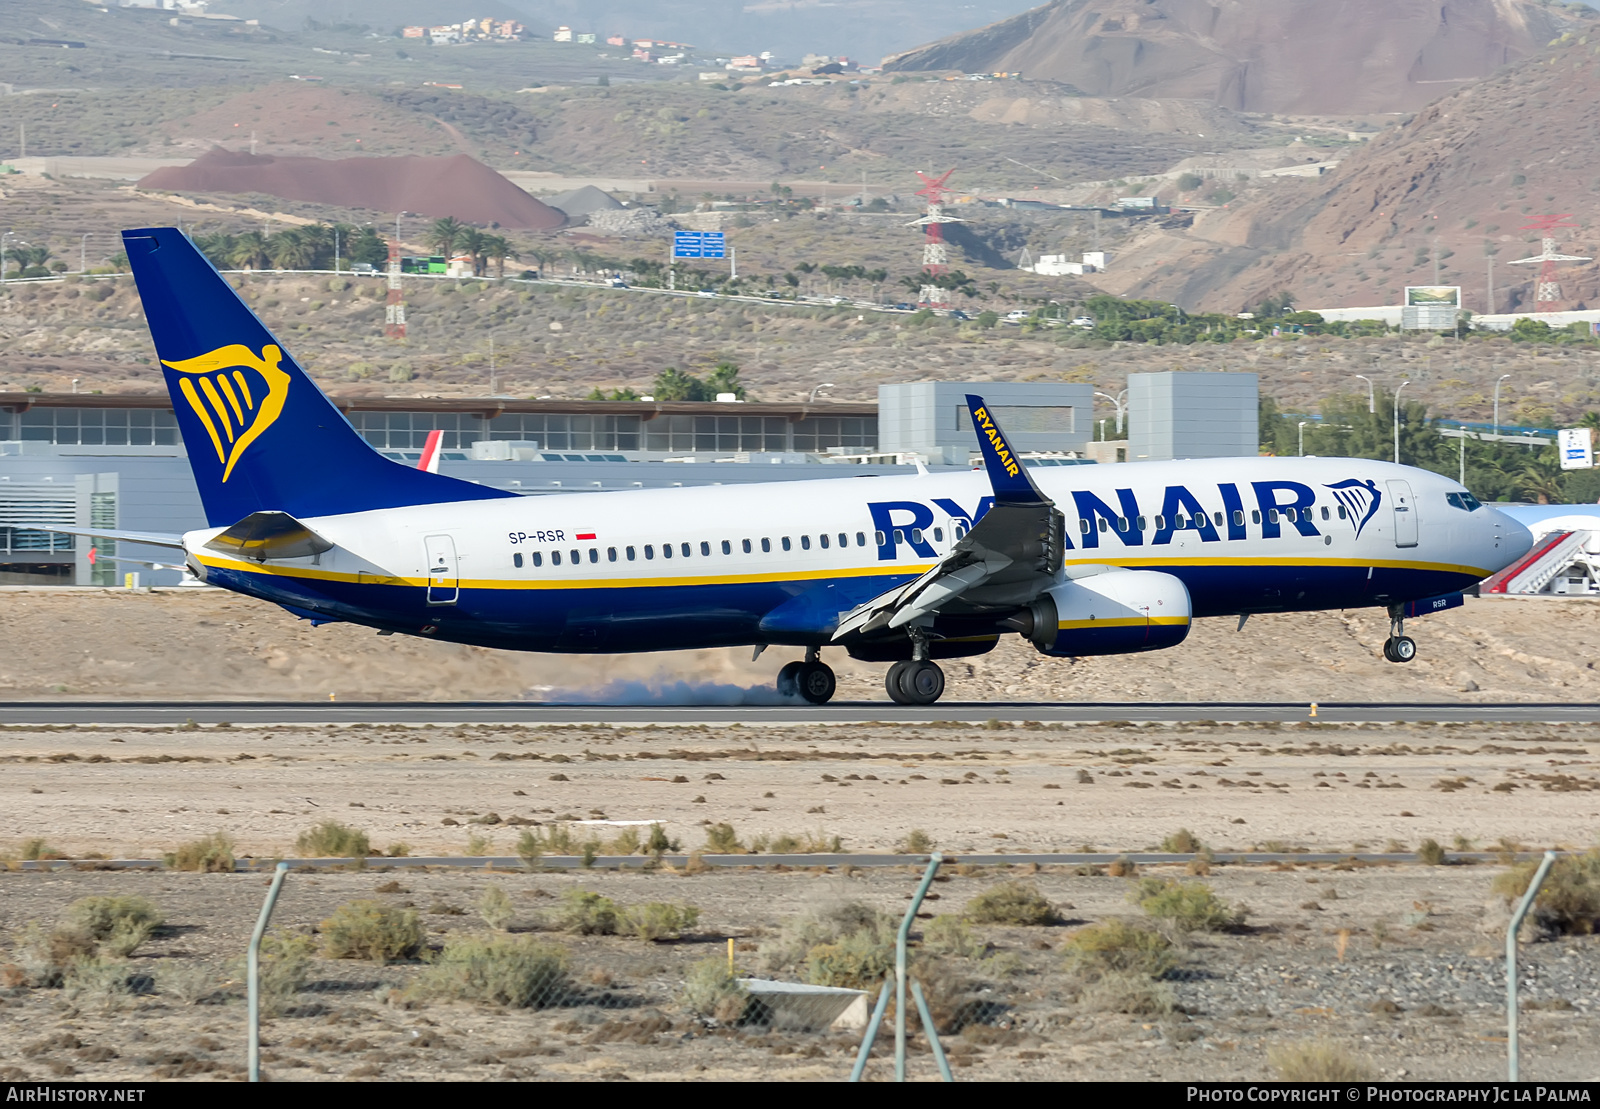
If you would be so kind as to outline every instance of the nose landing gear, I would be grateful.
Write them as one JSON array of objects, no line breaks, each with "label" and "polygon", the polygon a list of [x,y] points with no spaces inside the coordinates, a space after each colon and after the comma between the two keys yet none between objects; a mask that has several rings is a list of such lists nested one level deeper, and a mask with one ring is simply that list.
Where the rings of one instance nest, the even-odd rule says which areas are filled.
[{"label": "nose landing gear", "polygon": [[1415,659],[1417,649],[1414,640],[1404,634],[1404,620],[1400,606],[1391,606],[1390,611],[1391,622],[1390,635],[1383,645],[1383,655],[1389,661],[1395,663],[1407,663]]},{"label": "nose landing gear", "polygon": [[816,647],[807,647],[805,661],[790,662],[780,669],[777,679],[777,690],[781,696],[798,696],[811,704],[820,705],[829,702],[836,691],[836,676],[830,667],[820,661],[820,649]]}]

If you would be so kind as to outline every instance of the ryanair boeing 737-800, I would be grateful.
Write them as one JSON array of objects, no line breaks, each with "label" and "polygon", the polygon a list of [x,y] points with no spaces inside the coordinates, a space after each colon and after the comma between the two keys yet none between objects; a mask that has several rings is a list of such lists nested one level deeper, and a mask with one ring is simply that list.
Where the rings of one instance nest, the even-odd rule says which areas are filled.
[{"label": "ryanair boeing 737-800", "polygon": [[180,231],[161,228],[124,231],[124,240],[210,526],[181,536],[96,532],[91,534],[177,548],[204,582],[278,604],[304,618],[505,649],[586,653],[777,645],[804,647],[806,658],[779,671],[779,689],[820,705],[836,688],[820,649],[837,645],[856,658],[889,663],[886,690],[897,703],[932,704],[944,690],[937,659],[984,653],[1013,632],[1053,657],[1149,651],[1182,643],[1195,617],[1384,606],[1392,619],[1385,657],[1404,663],[1416,654],[1403,620],[1461,604],[1462,590],[1521,556],[1532,542],[1525,527],[1479,502],[1458,483],[1427,471],[1367,460],[1240,458],[1028,470],[979,396],[967,400],[985,469],[959,473],[526,497],[390,462],[369,446]]}]

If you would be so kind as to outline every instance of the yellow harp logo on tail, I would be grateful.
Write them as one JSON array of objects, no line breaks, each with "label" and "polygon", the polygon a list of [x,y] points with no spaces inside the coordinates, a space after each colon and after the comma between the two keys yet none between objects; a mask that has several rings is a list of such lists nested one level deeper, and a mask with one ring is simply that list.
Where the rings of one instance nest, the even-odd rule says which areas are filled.
[{"label": "yellow harp logo on tail", "polygon": [[278,345],[265,345],[259,358],[245,345],[233,344],[193,358],[162,363],[181,375],[177,387],[207,432],[223,469],[222,482],[227,482],[235,465],[248,446],[274,423],[283,410],[291,378],[289,374],[278,367],[283,355]]}]

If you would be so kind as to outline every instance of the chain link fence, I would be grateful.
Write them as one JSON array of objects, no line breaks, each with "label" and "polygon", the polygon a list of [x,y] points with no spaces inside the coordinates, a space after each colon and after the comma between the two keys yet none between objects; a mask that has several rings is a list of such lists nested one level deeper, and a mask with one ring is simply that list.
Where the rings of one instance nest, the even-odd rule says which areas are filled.
[{"label": "chain link fence", "polygon": [[[251,1035],[248,952],[273,872],[120,871],[94,870],[94,862],[51,871],[0,871],[0,1080],[244,1079],[250,1075],[252,1041],[261,1079],[938,1078],[936,1041],[955,1077],[1271,1077],[1291,1065],[1267,1053],[1302,1040],[1339,1046],[1350,1064],[1376,1075],[1454,1050],[1475,1029],[1476,1055],[1454,1067],[1475,1066],[1484,1078],[1505,1074],[1505,977],[1497,943],[1506,922],[1472,920],[1495,877],[1486,868],[1463,868],[1454,879],[1476,889],[1457,902],[1416,902],[1418,873],[1432,881],[1454,868],[1225,867],[1209,875],[1184,875],[1180,868],[945,865],[935,876],[907,858],[905,866],[545,867],[552,860],[390,868],[375,857],[366,866],[295,867],[284,874],[258,949],[259,1037]],[[1561,1065],[1553,1021],[1586,1035],[1600,954],[1593,944],[1543,929],[1522,947],[1523,1073],[1541,1077]],[[1299,903],[1299,918],[1330,917],[1319,931],[1294,924],[1292,906],[1314,891],[1321,903]],[[1374,1022],[1404,1022],[1405,1037],[1375,1036]],[[1242,898],[1277,897],[1266,920]]]}]

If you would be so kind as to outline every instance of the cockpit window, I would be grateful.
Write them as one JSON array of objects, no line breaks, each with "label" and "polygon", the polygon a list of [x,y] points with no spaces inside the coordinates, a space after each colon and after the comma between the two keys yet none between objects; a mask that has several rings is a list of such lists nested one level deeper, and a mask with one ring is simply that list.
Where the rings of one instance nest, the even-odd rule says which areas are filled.
[{"label": "cockpit window", "polygon": [[1457,508],[1470,512],[1474,511],[1481,507],[1481,503],[1469,492],[1451,492],[1446,494],[1446,499],[1449,504]]}]

